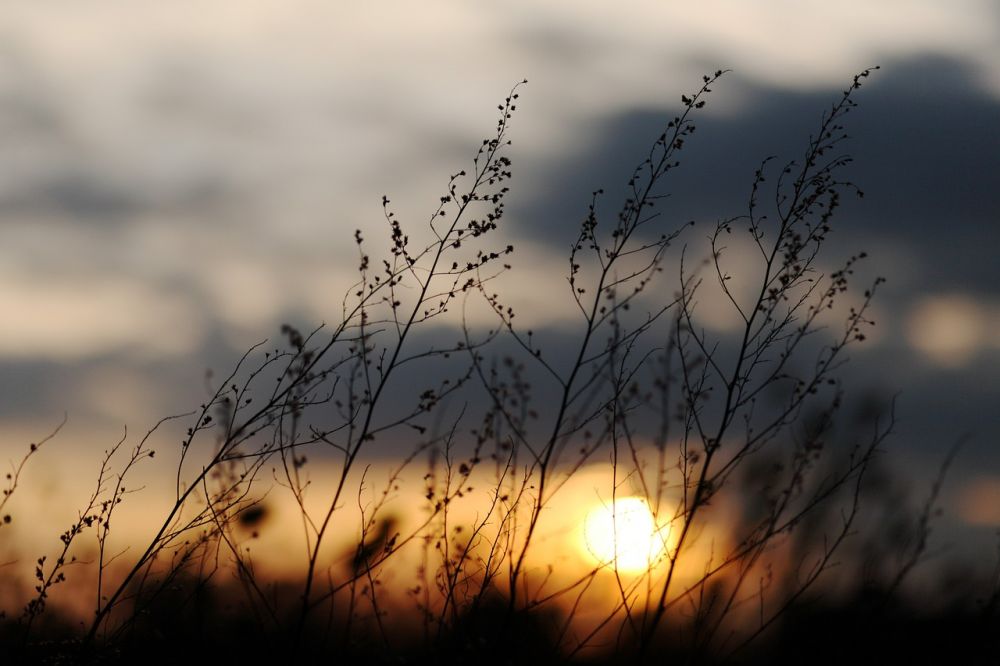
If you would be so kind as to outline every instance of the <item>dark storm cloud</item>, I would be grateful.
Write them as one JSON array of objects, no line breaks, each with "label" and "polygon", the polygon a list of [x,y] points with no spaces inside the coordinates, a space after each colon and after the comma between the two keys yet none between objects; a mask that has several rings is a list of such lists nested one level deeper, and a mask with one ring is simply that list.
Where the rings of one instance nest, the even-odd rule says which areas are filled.
[{"label": "dark storm cloud", "polygon": [[[939,289],[971,289],[996,291],[1000,269],[995,254],[1000,245],[1000,194],[995,182],[1000,169],[1000,103],[976,86],[972,72],[960,62],[943,58],[927,57],[886,64],[857,95],[860,106],[847,117],[847,129],[852,138],[845,148],[857,160],[845,172],[867,195],[861,202],[847,201],[837,219],[837,239],[886,238],[914,252],[921,262],[917,278],[922,285]],[[690,219],[708,222],[743,213],[753,172],[763,157],[776,154],[782,160],[798,158],[824,110],[840,97],[837,89],[807,92],[756,88],[738,111],[698,119],[698,130],[681,153],[682,166],[665,188],[672,196],[663,209],[678,224]],[[616,197],[636,162],[675,110],[639,110],[617,116],[596,130],[597,140],[572,159],[547,165],[539,196],[517,207],[518,232],[558,247],[567,245],[584,213],[592,189],[606,188],[605,220],[613,219]],[[724,104],[725,78],[716,86],[719,93],[709,104]]]}]

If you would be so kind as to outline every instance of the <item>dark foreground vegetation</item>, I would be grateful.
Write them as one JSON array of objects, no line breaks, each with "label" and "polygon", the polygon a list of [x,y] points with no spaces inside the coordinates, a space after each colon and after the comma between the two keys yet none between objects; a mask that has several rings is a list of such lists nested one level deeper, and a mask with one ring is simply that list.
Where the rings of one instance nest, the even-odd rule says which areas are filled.
[{"label": "dark foreground vegetation", "polygon": [[[858,75],[822,116],[796,159],[765,158],[749,177],[746,209],[705,226],[671,218],[667,187],[721,70],[688,96],[626,180],[622,199],[610,213],[604,191],[595,192],[569,245],[563,282],[538,286],[577,310],[576,328],[562,337],[520,326],[515,296],[493,287],[518,268],[502,219],[512,173],[508,139],[520,85],[500,104],[496,132],[481,143],[470,166],[452,175],[423,223],[403,222],[384,197],[384,247],[370,250],[370,230],[356,231],[358,279],[343,298],[337,323],[303,332],[286,325],[281,346],[265,343],[250,349],[194,412],[162,420],[141,438],[126,437],[105,453],[91,494],[52,552],[0,568],[8,607],[0,625],[3,663],[171,663],[225,661],[381,663],[997,663],[997,580],[985,580],[971,591],[939,581],[937,598],[915,601],[907,586],[920,573],[944,472],[911,514],[899,511],[881,455],[892,430],[892,401],[857,412],[837,374],[849,348],[864,341],[879,279],[861,280],[864,252],[835,261],[823,252],[843,196],[862,194],[847,178],[844,121],[869,70]],[[548,559],[556,507],[576,477],[599,463],[606,472],[601,502],[638,497],[651,515],[639,571],[624,566],[624,551],[573,568]],[[116,526],[130,505],[136,471],[168,459],[176,481],[163,515],[142,516],[152,538],[124,549]],[[281,500],[295,509],[298,538],[284,549],[295,573],[274,574],[249,546],[268,529],[268,513]],[[15,505],[21,469],[59,446],[59,438],[34,444],[11,473],[1,506],[0,540],[31,511]],[[736,323],[728,332],[707,330],[698,313],[714,298]],[[367,477],[370,459],[407,443],[384,476]],[[730,245],[753,255],[754,270],[732,269]],[[617,543],[621,519],[615,512],[608,538]],[[335,543],[346,533],[356,545],[344,553]],[[315,465],[335,473],[315,484]],[[86,612],[65,598],[86,594]]]},{"label": "dark foreground vegetation", "polygon": [[[470,662],[488,664],[555,663],[612,664],[637,662],[633,650],[602,651],[570,661],[555,640],[560,619],[550,612],[520,613],[511,621],[503,603],[468,612],[447,631],[428,643],[405,627],[391,634],[389,643],[372,633],[345,634],[341,625],[330,635],[326,626],[314,628],[307,651],[294,658],[287,649],[292,637],[282,633],[259,634],[257,618],[225,591],[193,583],[186,589],[181,588],[147,612],[143,620],[130,629],[128,636],[112,644],[86,645],[79,637],[79,625],[56,618],[41,625],[36,636],[27,645],[13,622],[4,627],[4,663],[175,663],[244,660],[254,663],[304,663],[445,664]],[[753,664],[995,664],[1000,658],[1000,642],[995,615],[961,605],[932,612],[907,607],[880,608],[874,613],[872,598],[859,597],[834,604],[812,602],[790,609],[773,630],[737,654],[726,656],[692,646],[684,623],[658,637],[641,663]]]}]

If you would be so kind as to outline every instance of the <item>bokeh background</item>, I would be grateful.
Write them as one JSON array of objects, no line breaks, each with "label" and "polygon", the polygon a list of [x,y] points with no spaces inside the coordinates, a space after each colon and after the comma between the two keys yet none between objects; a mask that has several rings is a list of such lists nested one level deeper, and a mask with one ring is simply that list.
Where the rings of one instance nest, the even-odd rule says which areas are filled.
[{"label": "bokeh background", "polygon": [[877,333],[855,350],[845,375],[851,395],[880,405],[898,393],[898,423],[886,463],[917,498],[925,494],[946,451],[963,433],[971,436],[946,481],[935,547],[991,561],[1000,508],[1000,4],[994,0],[706,1],[697,3],[572,1],[481,3],[447,1],[354,3],[275,0],[117,3],[79,0],[4,4],[0,17],[0,459],[12,460],[68,413],[69,422],[32,478],[48,490],[72,487],[81,466],[119,438],[124,425],[141,432],[161,416],[186,410],[204,400],[205,369],[226,370],[252,342],[275,336],[285,320],[306,328],[335,318],[355,266],[353,229],[381,229],[381,194],[390,195],[401,218],[418,222],[435,206],[447,175],[463,168],[494,123],[494,108],[515,81],[528,78],[512,131],[515,175],[504,232],[518,248],[508,292],[525,325],[556,332],[565,321],[559,294],[528,286],[561,283],[566,250],[594,188],[615,192],[662,123],[705,72],[731,67],[711,99],[673,186],[670,214],[707,223],[742,212],[754,168],[766,154],[795,158],[819,116],[861,68],[882,65],[857,96],[862,106],[847,119],[855,163],[848,173],[868,195],[844,207],[829,250],[834,258],[865,249],[870,274],[889,278],[877,301]]}]

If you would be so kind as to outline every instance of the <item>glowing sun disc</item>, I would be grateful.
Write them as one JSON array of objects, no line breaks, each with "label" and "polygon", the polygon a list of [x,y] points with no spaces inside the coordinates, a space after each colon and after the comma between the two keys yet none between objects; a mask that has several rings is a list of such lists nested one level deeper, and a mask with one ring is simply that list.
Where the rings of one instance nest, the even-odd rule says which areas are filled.
[{"label": "glowing sun disc", "polygon": [[599,564],[617,566],[618,571],[633,572],[645,571],[658,560],[665,543],[665,528],[657,529],[653,515],[644,499],[637,497],[618,498],[610,505],[601,505],[588,513],[584,522],[584,540],[587,551]]}]

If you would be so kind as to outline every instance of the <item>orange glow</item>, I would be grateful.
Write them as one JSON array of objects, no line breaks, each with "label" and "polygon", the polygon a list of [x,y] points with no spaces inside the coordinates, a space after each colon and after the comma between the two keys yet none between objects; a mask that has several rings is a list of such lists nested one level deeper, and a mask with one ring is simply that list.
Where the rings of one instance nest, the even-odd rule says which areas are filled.
[{"label": "orange glow", "polygon": [[930,297],[923,299],[911,313],[908,331],[909,341],[914,348],[936,364],[948,367],[960,367],[966,365],[981,349],[988,340],[987,324],[982,305],[968,296],[957,294]]},{"label": "orange glow", "polygon": [[584,523],[584,544],[587,551],[599,564],[613,566],[620,571],[628,573],[639,573],[647,570],[656,563],[665,547],[665,538],[669,528],[657,529],[653,515],[644,499],[637,497],[618,498],[610,505],[600,505],[589,512]]}]

